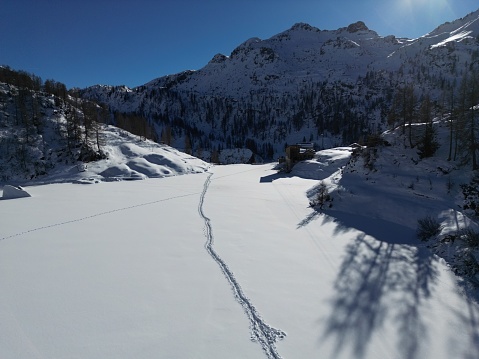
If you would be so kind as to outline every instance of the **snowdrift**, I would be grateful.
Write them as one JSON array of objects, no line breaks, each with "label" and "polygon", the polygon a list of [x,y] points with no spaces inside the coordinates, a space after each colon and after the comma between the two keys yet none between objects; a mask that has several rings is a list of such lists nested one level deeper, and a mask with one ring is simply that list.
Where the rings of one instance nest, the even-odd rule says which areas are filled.
[{"label": "snowdrift", "polygon": [[18,198],[31,197],[29,193],[19,186],[17,187],[10,185],[6,185],[3,189],[3,194],[2,199],[14,199]]}]

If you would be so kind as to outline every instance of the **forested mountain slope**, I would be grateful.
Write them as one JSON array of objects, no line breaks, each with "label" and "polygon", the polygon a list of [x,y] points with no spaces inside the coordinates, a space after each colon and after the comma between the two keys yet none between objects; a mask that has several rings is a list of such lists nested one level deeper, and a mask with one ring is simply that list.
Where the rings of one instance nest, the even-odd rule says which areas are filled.
[{"label": "forested mountain slope", "polygon": [[479,10],[451,23],[446,23],[418,39],[406,39],[393,36],[380,36],[360,21],[338,30],[321,30],[302,22],[281,33],[265,40],[252,38],[239,45],[229,56],[218,54],[201,69],[158,78],[144,85],[131,89],[124,86],[93,86],[82,91],[82,96],[108,105],[112,111],[128,112],[144,118],[154,127],[159,138],[169,144],[201,154],[205,150],[220,150],[226,148],[246,147],[265,158],[270,159],[282,154],[286,143],[313,141],[320,148],[360,141],[368,134],[381,132],[402,121],[390,113],[393,107],[405,117],[406,100],[404,94],[410,88],[412,95],[410,106],[415,110],[419,109],[421,99],[428,95],[434,104],[433,111],[440,111],[455,105],[461,81],[476,68],[479,57]]},{"label": "forested mountain slope", "polygon": [[15,71],[7,67],[0,67],[0,188],[3,183],[15,184],[63,182],[91,183],[102,181],[142,179],[149,177],[162,177],[190,173],[203,172],[208,168],[208,164],[196,158],[165,145],[161,145],[148,140],[145,135],[139,136],[129,133],[146,133],[147,125],[145,121],[137,116],[116,113],[116,122],[122,129],[109,125],[112,117],[107,108],[90,101],[79,98],[75,90],[67,91],[64,84],[51,80],[42,81],[38,76],[21,71]]}]

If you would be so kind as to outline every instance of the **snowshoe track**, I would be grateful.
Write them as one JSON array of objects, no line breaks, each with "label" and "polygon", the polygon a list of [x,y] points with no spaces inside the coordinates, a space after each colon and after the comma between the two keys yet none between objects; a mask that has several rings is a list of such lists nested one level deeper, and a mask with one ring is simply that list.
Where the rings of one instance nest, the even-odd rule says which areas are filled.
[{"label": "snowshoe track", "polygon": [[274,328],[266,324],[254,306],[244,293],[240,285],[236,279],[233,273],[228,266],[215,251],[213,247],[214,238],[210,219],[204,214],[203,207],[205,197],[211,182],[212,173],[210,173],[205,181],[203,191],[200,197],[198,209],[199,214],[203,219],[205,223],[205,233],[206,239],[205,248],[210,255],[220,267],[225,276],[230,283],[236,299],[242,306],[250,321],[251,335],[251,339],[260,343],[268,358],[273,359],[281,359],[282,357],[277,351],[275,344],[278,339],[283,339],[286,335],[283,331]]}]

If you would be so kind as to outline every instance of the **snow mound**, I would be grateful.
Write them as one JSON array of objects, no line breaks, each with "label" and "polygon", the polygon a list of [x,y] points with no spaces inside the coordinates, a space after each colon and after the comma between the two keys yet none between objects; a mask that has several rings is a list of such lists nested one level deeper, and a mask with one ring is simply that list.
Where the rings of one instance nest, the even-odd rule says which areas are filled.
[{"label": "snow mound", "polygon": [[339,168],[346,165],[353,150],[353,147],[338,147],[317,152],[313,159],[300,162],[295,165],[291,171],[291,175],[307,179],[319,180],[323,180],[330,177],[339,170]]},{"label": "snow mound", "polygon": [[102,151],[108,155],[106,159],[94,162],[66,166],[60,169],[54,174],[40,181],[44,183],[61,182],[70,182],[86,184],[126,180],[140,180],[150,178],[156,178],[186,174],[201,173],[207,171],[210,165],[202,160],[168,146],[148,140],[143,140],[136,136],[113,126],[107,126],[104,131],[106,145],[102,147]]},{"label": "snow mound", "polygon": [[140,179],[144,179],[147,177],[137,171],[133,170],[126,164],[122,164],[109,167],[103,171],[99,173],[99,174],[106,179],[120,179],[131,180]]},{"label": "snow mound", "polygon": [[18,187],[10,185],[6,185],[3,189],[3,199],[14,199],[18,198],[31,197],[31,195],[21,187],[19,185]]}]

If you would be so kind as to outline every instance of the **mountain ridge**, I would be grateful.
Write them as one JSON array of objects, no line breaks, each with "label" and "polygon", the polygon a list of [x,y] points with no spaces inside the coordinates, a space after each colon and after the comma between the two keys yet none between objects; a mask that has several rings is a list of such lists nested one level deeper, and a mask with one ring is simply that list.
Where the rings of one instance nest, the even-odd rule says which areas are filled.
[{"label": "mountain ridge", "polygon": [[431,32],[417,39],[397,38],[393,35],[380,36],[360,21],[335,30],[322,30],[305,23],[296,23],[290,28],[265,40],[253,37],[238,45],[229,56],[217,53],[201,70],[190,70],[154,79],[144,85],[134,88],[96,86],[82,90],[83,97],[105,103],[114,111],[138,113],[145,117],[156,129],[159,139],[165,131],[174,131],[174,147],[183,148],[187,137],[196,152],[203,150],[220,150],[224,148],[246,147],[265,158],[274,158],[282,154],[285,144],[309,140],[318,144],[326,136],[329,142],[339,145],[359,141],[365,134],[381,132],[387,128],[386,117],[397,89],[407,85],[413,86],[417,99],[427,95],[437,102],[446,87],[457,89],[459,80],[477,55],[479,40],[479,10],[450,23],[442,24]]}]

